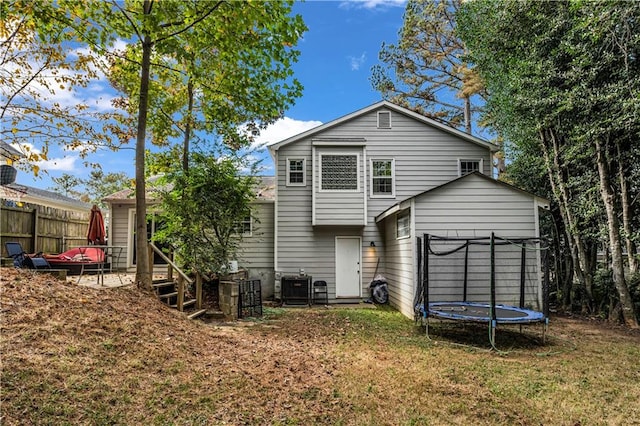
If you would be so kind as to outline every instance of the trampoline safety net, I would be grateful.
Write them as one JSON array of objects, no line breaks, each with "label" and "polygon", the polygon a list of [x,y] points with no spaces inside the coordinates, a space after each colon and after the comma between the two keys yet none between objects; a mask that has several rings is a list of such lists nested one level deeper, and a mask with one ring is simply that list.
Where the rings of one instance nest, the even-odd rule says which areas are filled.
[{"label": "trampoline safety net", "polygon": [[450,238],[426,234],[416,239],[419,268],[419,274],[414,303],[416,314],[424,314],[425,296],[428,304],[446,302],[463,303],[484,303],[490,305],[506,305],[522,309],[546,312],[546,268],[539,266],[545,264],[546,244],[538,238],[503,238],[493,235],[488,237]]}]

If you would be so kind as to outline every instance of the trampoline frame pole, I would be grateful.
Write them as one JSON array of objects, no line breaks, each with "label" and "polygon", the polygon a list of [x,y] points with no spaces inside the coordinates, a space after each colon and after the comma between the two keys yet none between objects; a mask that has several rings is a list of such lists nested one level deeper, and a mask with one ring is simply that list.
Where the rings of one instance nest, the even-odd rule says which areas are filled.
[{"label": "trampoline frame pole", "polygon": [[[416,235],[416,256],[418,268],[417,269],[417,284],[416,293],[414,297],[414,309],[418,309],[417,308],[420,302],[420,299],[423,295],[423,260],[422,256],[423,252],[422,246],[423,247],[422,237]],[[415,315],[415,320],[417,324],[419,317],[421,322],[422,320],[418,311]]]},{"label": "trampoline frame pole", "polygon": [[491,320],[495,321],[497,319],[496,314],[495,308],[496,302],[496,297],[495,266],[495,235],[492,231],[490,242],[490,291],[491,313],[490,311]]},{"label": "trampoline frame pole", "polygon": [[423,258],[423,314],[426,321],[426,332],[428,337],[428,327],[429,317],[428,313],[429,303],[429,256],[430,234],[423,234],[423,247],[424,251]]},{"label": "trampoline frame pole", "polygon": [[495,307],[496,303],[495,274],[495,235],[492,231],[490,241],[490,292],[491,296],[490,311],[490,322],[489,320],[490,332],[491,343],[495,348],[495,331],[497,324],[497,316]]},{"label": "trampoline frame pole", "polygon": [[520,283],[520,304],[519,306],[521,309],[524,308],[525,302],[525,288],[526,270],[525,272],[526,266],[526,241],[523,241],[521,251],[521,260]]},{"label": "trampoline frame pole", "polygon": [[545,240],[543,244],[544,246],[544,259],[543,263],[544,271],[543,279],[542,298],[543,298],[542,305],[542,311],[547,320],[549,316],[549,293],[550,279],[549,266],[550,248],[547,240]]},{"label": "trampoline frame pole", "polygon": [[463,302],[467,301],[468,276],[468,267],[469,245],[469,241],[468,239],[465,243],[465,255],[464,272],[463,293]]}]

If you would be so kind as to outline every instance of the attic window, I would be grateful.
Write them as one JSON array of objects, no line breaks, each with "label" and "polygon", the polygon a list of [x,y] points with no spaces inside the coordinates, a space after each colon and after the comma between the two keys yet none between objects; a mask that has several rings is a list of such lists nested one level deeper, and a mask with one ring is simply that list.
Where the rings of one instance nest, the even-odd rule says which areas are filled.
[{"label": "attic window", "polygon": [[380,111],[377,113],[377,117],[378,123],[377,127],[381,129],[390,129],[391,127],[391,115],[390,111]]},{"label": "attic window", "polygon": [[475,172],[482,172],[482,159],[459,159],[458,166],[459,172],[459,176],[463,176],[470,173]]}]

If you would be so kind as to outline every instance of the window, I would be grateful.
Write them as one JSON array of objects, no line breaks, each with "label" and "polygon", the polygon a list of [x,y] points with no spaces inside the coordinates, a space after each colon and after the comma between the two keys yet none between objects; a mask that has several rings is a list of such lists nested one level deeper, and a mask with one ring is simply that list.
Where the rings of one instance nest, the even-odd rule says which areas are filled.
[{"label": "window", "polygon": [[379,111],[377,114],[377,121],[378,119],[377,127],[381,129],[390,129],[391,127],[391,115],[390,111]]},{"label": "window", "polygon": [[380,198],[387,197],[391,198],[395,196],[395,161],[392,159],[371,159],[371,196],[374,198]]},{"label": "window", "polygon": [[287,186],[305,186],[306,182],[305,177],[306,163],[305,159],[287,159]]},{"label": "window", "polygon": [[334,155],[321,155],[321,190],[347,191],[358,190],[358,156],[353,154],[345,155],[338,154]]},{"label": "window", "polygon": [[243,219],[235,228],[234,232],[237,234],[244,236],[251,236],[252,234],[252,221],[253,223],[251,216],[247,216],[243,218]]},{"label": "window", "polygon": [[411,212],[408,211],[398,214],[397,219],[397,239],[410,237],[411,230],[410,223],[410,213]]},{"label": "window", "polygon": [[475,172],[482,172],[481,168],[482,164],[482,160],[477,160],[459,159],[459,176],[463,176],[470,173]]}]

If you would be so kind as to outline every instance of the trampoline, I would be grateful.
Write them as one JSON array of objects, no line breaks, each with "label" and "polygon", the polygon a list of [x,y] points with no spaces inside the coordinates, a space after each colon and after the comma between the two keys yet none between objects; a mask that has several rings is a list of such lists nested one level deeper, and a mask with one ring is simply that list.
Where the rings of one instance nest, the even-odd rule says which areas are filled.
[{"label": "trampoline", "polygon": [[[429,318],[466,322],[484,323],[489,325],[489,338],[492,348],[497,350],[495,343],[495,332],[498,325],[522,325],[540,323],[544,324],[543,339],[548,322],[548,289],[549,285],[547,244],[538,238],[499,238],[492,232],[490,237],[454,238],[433,236],[428,234],[416,238],[418,259],[418,279],[414,302],[416,321],[421,318],[426,328],[427,337],[429,337]],[[543,312],[529,309],[525,285],[528,265],[527,252],[532,250],[540,251],[546,254],[543,261],[544,269],[541,303]],[[502,280],[502,291],[508,290],[512,299],[517,288],[519,306],[498,303],[497,284],[496,246],[506,247],[513,252],[507,260],[502,260],[501,266],[507,265],[512,271],[507,281]],[[458,276],[451,271],[451,267],[443,273],[442,264],[439,269],[432,266],[434,258],[444,258],[456,254],[463,262]],[[478,257],[477,252],[473,261],[477,272],[479,263],[483,266],[488,286],[482,286],[485,278],[479,279],[470,267],[470,247],[488,247],[484,252],[490,258]],[[453,248],[442,250],[434,250],[433,242],[454,244]],[[442,299],[444,287],[447,295],[458,295],[459,299]],[[431,294],[436,288],[439,292],[440,300],[433,300],[435,295]],[[475,280],[473,290],[470,286],[471,279]],[[477,298],[486,298],[487,302],[477,301]],[[475,301],[468,300],[472,293]],[[514,272],[519,269],[519,273]]]},{"label": "trampoline", "polygon": [[[429,304],[428,312],[429,316],[441,319],[445,319],[487,323],[492,320],[491,309],[491,305],[486,303],[464,302],[433,302]],[[495,315],[497,324],[525,324],[545,321],[545,315],[541,312],[531,310],[507,305],[495,305]],[[424,306],[418,306],[420,313],[424,314]]]}]

